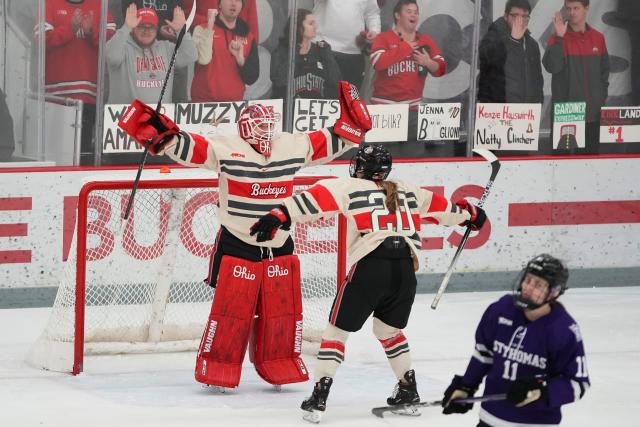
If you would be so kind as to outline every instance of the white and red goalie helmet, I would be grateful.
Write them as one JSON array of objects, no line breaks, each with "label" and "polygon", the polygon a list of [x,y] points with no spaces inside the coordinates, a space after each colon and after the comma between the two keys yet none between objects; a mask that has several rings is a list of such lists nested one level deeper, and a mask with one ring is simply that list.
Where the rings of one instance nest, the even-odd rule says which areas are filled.
[{"label": "white and red goalie helmet", "polygon": [[265,156],[270,156],[271,152],[271,142],[274,136],[276,123],[280,120],[280,115],[274,111],[272,106],[267,106],[260,104],[249,105],[242,110],[237,124],[240,137],[249,143],[257,151]]}]

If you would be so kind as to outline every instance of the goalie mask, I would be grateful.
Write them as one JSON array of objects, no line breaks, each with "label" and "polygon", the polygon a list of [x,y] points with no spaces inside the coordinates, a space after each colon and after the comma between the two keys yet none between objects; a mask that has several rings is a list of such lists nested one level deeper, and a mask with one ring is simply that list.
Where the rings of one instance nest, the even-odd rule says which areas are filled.
[{"label": "goalie mask", "polygon": [[[566,291],[569,274],[568,269],[559,259],[547,254],[541,254],[529,261],[525,267],[519,274],[514,284],[513,293],[514,303],[521,309],[527,309],[532,310],[554,301]],[[535,277],[528,278],[528,274],[543,279],[547,282],[548,286],[544,286],[549,290],[538,290],[539,286],[539,281],[535,281]],[[537,292],[542,292],[546,292],[546,296],[541,301],[537,301],[533,296]],[[530,288],[528,292],[523,292],[523,286],[526,280]]]},{"label": "goalie mask", "polygon": [[392,162],[392,158],[388,150],[383,145],[373,145],[363,144],[351,160],[350,167],[350,177],[359,178],[375,181],[382,181],[386,179],[391,170]]},{"label": "goalie mask", "polygon": [[274,112],[273,107],[260,104],[246,106],[242,111],[237,124],[240,137],[249,143],[258,152],[268,157],[271,153],[271,142],[274,136],[276,123],[280,120],[280,115]]}]

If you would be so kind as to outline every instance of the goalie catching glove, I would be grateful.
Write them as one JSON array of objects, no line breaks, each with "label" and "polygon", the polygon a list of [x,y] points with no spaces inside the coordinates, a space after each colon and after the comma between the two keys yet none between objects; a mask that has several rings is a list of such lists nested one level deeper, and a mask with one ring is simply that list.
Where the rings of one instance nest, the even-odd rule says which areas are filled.
[{"label": "goalie catching glove", "polygon": [[340,116],[336,121],[333,127],[333,132],[337,135],[351,142],[358,144],[362,143],[366,132],[372,128],[372,121],[367,106],[360,97],[357,88],[353,85],[345,81],[339,81],[338,94],[340,105]]},{"label": "goalie catching glove", "polygon": [[465,226],[470,226],[472,230],[480,230],[484,224],[487,218],[485,211],[480,207],[476,206],[472,204],[464,199],[456,202],[456,204],[458,207],[467,211],[470,213],[470,219],[465,221],[458,225]]},{"label": "goalie catching glove", "polygon": [[256,242],[264,242],[273,239],[278,229],[281,228],[288,230],[291,225],[291,220],[286,207],[282,204],[280,207],[272,209],[271,211],[263,216],[255,223],[250,227],[250,235],[252,236],[256,235]]},{"label": "goalie catching glove", "polygon": [[171,119],[164,115],[158,113],[151,107],[136,99],[128,108],[118,123],[118,126],[122,129],[140,145],[146,147],[147,143],[150,143],[149,151],[153,154],[163,154],[163,146],[179,133],[180,129]]}]

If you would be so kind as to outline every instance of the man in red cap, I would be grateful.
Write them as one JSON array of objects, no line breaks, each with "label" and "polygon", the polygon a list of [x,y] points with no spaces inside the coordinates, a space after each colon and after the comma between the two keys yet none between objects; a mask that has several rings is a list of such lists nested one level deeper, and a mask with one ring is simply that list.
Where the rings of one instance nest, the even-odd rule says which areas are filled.
[{"label": "man in red cap", "polygon": [[[117,31],[115,35],[106,45],[106,56],[110,81],[117,82],[110,85],[108,103],[127,104],[137,99],[154,104],[158,101],[175,44],[167,40],[157,40],[159,20],[156,11],[150,8],[137,8],[135,4],[131,4],[127,9],[124,25]],[[177,52],[175,62],[175,67],[183,67],[195,62],[197,55],[195,43],[188,32],[184,37],[180,47]],[[178,33],[186,21],[184,12],[181,8],[176,7],[173,14],[173,20],[166,22]],[[168,103],[172,102],[173,75],[170,75],[163,101]]]}]

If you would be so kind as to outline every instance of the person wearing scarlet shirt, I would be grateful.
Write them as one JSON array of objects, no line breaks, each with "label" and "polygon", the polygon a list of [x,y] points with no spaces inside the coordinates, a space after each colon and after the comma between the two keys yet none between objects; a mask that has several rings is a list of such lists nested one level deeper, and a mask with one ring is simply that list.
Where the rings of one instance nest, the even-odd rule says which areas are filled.
[{"label": "person wearing scarlet shirt", "polygon": [[[243,0],[243,6],[239,16],[248,26],[251,33],[257,38],[259,37],[258,14],[256,0]],[[199,25],[203,27],[207,24],[209,10],[219,9],[219,0],[198,0],[196,4],[196,9],[193,26]],[[194,0],[184,0],[185,12],[186,16],[190,12],[194,2]]]},{"label": "person wearing scarlet shirt", "polygon": [[554,33],[549,40],[543,59],[543,65],[548,72],[552,74],[552,102],[586,102],[586,122],[585,137],[586,145],[584,151],[589,154],[597,154],[599,150],[599,130],[600,108],[605,104],[608,94],[610,67],[609,56],[603,34],[587,24],[586,20],[589,10],[589,0],[566,0],[564,6],[568,17],[566,21],[559,10],[553,17]]},{"label": "person wearing scarlet shirt", "polygon": [[440,50],[432,38],[417,31],[417,27],[419,19],[419,9],[415,0],[399,0],[393,11],[395,25],[393,29],[381,33],[374,39],[370,59],[376,74],[371,102],[373,104],[383,104],[406,103],[410,105],[409,130],[409,140],[414,140],[416,133],[418,105],[421,101],[427,74],[437,77],[444,75],[446,70],[446,64]]},{"label": "person wearing scarlet shirt", "polygon": [[[83,101],[81,148],[81,164],[89,164],[93,162],[94,143],[93,138],[96,115],[96,104],[101,8],[101,0],[47,0],[45,7],[44,25],[37,24],[34,29],[36,41],[44,31],[45,51],[45,94]],[[109,12],[106,27],[106,39],[109,40],[115,34],[115,24]]]},{"label": "person wearing scarlet shirt", "polygon": [[198,57],[191,89],[191,97],[193,102],[223,101],[238,101],[243,99],[246,86],[255,82],[259,75],[259,61],[256,37],[250,30],[246,22],[239,17],[244,5],[243,0],[219,0],[219,13],[212,9],[209,13],[206,28],[199,25],[194,28],[193,34],[198,50]]}]

